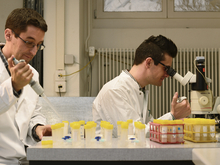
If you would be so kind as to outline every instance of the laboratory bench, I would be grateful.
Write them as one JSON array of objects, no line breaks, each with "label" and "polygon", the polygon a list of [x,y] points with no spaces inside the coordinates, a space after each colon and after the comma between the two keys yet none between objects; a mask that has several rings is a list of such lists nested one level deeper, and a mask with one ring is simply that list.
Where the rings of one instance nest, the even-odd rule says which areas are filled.
[{"label": "laboratory bench", "polygon": [[[112,141],[112,146],[107,148],[106,147],[102,148],[98,145],[94,147],[82,147],[74,148],[71,144],[65,145],[55,145],[48,147],[44,146],[39,142],[36,146],[32,146],[27,148],[27,160],[29,160],[30,165],[35,165],[40,164],[42,165],[47,164],[73,164],[73,162],[81,163],[85,163],[85,161],[98,161],[95,163],[103,163],[103,161],[114,161],[114,163],[120,163],[123,161],[138,161],[140,165],[140,163],[144,163],[149,162],[152,164],[159,164],[163,163],[176,164],[180,165],[183,164],[195,164],[208,161],[210,162],[209,157],[215,159],[214,162],[220,162],[220,158],[218,157],[220,154],[220,143],[212,142],[214,143],[197,143],[186,141],[182,144],[161,144],[157,142],[152,141],[147,138],[144,146],[137,146],[134,142],[127,147],[122,148],[117,145],[118,140],[113,138]],[[211,157],[209,153],[213,153]]]}]

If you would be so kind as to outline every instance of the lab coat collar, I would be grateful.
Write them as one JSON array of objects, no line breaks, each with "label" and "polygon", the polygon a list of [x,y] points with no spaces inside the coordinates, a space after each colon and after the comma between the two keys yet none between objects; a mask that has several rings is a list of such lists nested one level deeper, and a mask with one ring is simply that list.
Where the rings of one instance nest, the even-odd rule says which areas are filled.
[{"label": "lab coat collar", "polygon": [[146,89],[145,88],[145,87],[142,88],[138,82],[136,80],[130,73],[128,69],[124,70],[123,71],[127,74],[138,84],[139,88],[139,90],[143,92],[145,94]]}]

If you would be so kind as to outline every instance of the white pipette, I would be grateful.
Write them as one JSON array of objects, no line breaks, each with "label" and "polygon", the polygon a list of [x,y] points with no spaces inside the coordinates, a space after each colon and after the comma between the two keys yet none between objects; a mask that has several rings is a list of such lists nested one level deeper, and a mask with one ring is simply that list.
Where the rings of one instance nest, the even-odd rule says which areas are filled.
[{"label": "white pipette", "polygon": [[[43,95],[44,91],[44,90],[38,82],[32,79],[31,80],[29,83],[29,84],[38,95]],[[26,61],[22,59],[19,61],[15,58],[13,58],[14,64],[16,65],[21,62],[25,62]]]}]

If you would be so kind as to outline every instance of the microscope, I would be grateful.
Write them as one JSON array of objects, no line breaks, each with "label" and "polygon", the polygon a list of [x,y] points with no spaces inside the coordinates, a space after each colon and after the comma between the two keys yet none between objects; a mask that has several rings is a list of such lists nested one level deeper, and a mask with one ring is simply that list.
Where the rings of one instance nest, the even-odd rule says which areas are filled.
[{"label": "microscope", "polygon": [[200,56],[195,58],[194,64],[196,68],[196,74],[194,74],[189,71],[188,70],[187,74],[183,77],[176,72],[173,68],[171,68],[167,71],[168,75],[169,75],[174,78],[178,81],[184,86],[188,83],[190,84],[190,97],[189,99],[191,107],[191,116],[194,118],[204,118],[215,119],[217,124],[220,126],[220,97],[217,97],[214,101],[213,97],[212,92],[209,86],[209,83],[213,82],[209,78],[205,77],[205,57]]}]

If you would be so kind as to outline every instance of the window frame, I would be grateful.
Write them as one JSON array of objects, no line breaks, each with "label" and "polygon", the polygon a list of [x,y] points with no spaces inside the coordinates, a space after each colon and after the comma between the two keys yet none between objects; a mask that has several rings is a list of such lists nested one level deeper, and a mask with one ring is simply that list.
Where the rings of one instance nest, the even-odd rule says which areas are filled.
[{"label": "window frame", "polygon": [[162,11],[160,12],[145,11],[137,12],[104,12],[103,7],[104,9],[104,0],[96,0],[96,16],[94,16],[98,19],[130,19],[141,18],[139,19],[148,18],[166,18],[167,16],[167,0],[162,0]]},{"label": "window frame", "polygon": [[184,11],[186,12],[176,11],[175,13],[174,8],[174,0],[169,0],[167,6],[168,14],[168,18],[176,18],[180,19],[185,18],[185,19],[189,18],[194,19],[203,19],[214,18],[212,19],[220,18],[220,12],[200,12],[196,11],[192,12]]},{"label": "window frame", "polygon": [[[102,0],[93,0],[92,3],[94,14],[92,17],[93,18],[92,23],[93,21],[93,28],[126,28],[220,28],[220,16],[215,16],[215,17],[208,15],[207,17],[201,16],[198,15],[202,13],[201,12],[195,13],[197,12],[189,12],[188,14],[183,12],[179,12],[182,14],[180,14],[176,12],[171,13],[171,11],[166,11],[166,17],[160,18],[151,16],[147,18],[137,18],[141,16],[128,16],[127,14],[122,17],[121,15],[117,16],[112,16],[110,15],[115,13],[108,13],[108,15],[103,12],[103,4],[104,4]],[[167,6],[166,8],[168,9],[168,4],[173,10],[174,8],[173,4],[174,2],[173,0],[163,0],[163,4],[165,1]],[[167,18],[168,13],[171,15],[170,18]],[[192,13],[197,15],[194,15],[194,19]],[[136,15],[138,13],[136,13],[132,15]],[[203,15],[205,14],[202,11]],[[99,7],[99,11],[98,9],[97,7]]]}]

